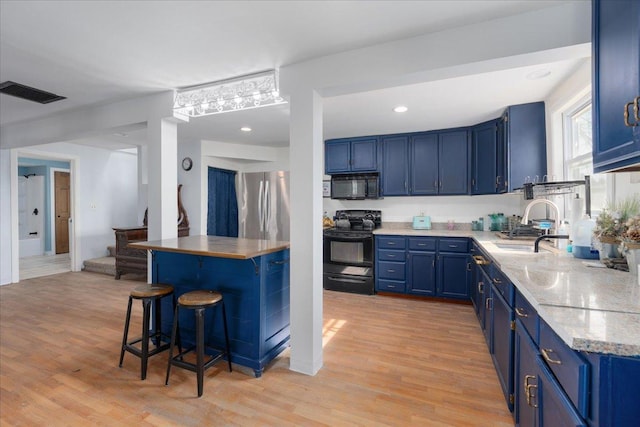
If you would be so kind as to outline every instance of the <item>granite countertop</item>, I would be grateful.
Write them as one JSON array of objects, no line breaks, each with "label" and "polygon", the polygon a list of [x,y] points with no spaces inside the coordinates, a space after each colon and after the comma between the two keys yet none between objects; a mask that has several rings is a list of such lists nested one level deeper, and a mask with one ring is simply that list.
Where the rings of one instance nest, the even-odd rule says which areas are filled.
[{"label": "granite countertop", "polygon": [[567,253],[550,248],[537,253],[508,249],[508,244],[533,245],[532,241],[511,240],[498,238],[496,233],[465,230],[415,230],[401,226],[385,224],[382,228],[375,230],[374,234],[422,236],[461,237],[472,238],[481,246],[543,318],[570,347],[576,350],[630,356],[640,356],[640,285],[637,277],[630,273],[606,268],[595,268],[587,265],[598,264],[598,260],[578,259]]},{"label": "granite countertop", "polygon": [[243,259],[247,259],[283,250],[289,248],[289,242],[239,238],[228,237],[196,235],[162,240],[130,243],[129,246],[137,248],[208,256],[224,258]]}]

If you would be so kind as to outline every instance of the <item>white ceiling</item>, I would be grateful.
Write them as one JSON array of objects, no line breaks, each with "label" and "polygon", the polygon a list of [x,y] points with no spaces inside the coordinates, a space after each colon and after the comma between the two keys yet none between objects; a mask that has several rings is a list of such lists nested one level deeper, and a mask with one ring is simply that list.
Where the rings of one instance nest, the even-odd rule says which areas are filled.
[{"label": "white ceiling", "polygon": [[[115,101],[289,65],[317,57],[557,5],[566,1],[272,1],[233,2],[196,1],[0,1],[0,81],[10,80],[68,97],[63,102],[41,105],[0,94],[0,126],[38,118],[57,112]],[[581,59],[572,58],[566,61],[331,98],[324,99],[324,138],[423,130],[473,124],[498,116],[504,106],[544,99],[556,85],[577,67]],[[288,145],[288,105],[202,117],[179,126],[179,140],[203,139],[250,144],[284,146]],[[101,146],[114,149],[126,147],[144,140],[144,129],[101,139]],[[528,72],[547,67],[552,72],[548,78],[532,81],[525,78]],[[410,111],[401,115],[390,111],[397,104],[407,105]],[[254,131],[248,134],[238,130],[245,124]]]}]

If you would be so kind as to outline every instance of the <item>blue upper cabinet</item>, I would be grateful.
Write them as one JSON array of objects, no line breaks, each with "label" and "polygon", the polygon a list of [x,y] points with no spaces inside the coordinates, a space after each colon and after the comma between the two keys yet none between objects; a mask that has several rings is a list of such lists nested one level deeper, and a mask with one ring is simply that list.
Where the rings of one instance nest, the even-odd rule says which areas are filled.
[{"label": "blue upper cabinet", "polygon": [[438,194],[438,159],[439,145],[437,133],[426,133],[412,136],[410,146],[410,190],[412,195],[431,195]]},{"label": "blue upper cabinet", "polygon": [[408,181],[409,177],[408,158],[409,136],[386,136],[381,138],[382,158],[382,178],[381,193],[385,196],[403,196],[409,194],[409,185]]},{"label": "blue upper cabinet", "polygon": [[325,173],[329,175],[334,174],[347,173],[374,172],[378,170],[378,137],[363,137],[361,138],[353,138],[329,140],[325,142]]},{"label": "blue upper cabinet", "polygon": [[473,127],[471,130],[472,157],[471,180],[471,187],[470,192],[472,195],[489,194],[495,194],[497,191],[497,183],[498,179],[497,168],[498,161],[497,148],[497,125],[495,119]]},{"label": "blue upper cabinet", "polygon": [[468,177],[469,165],[469,147],[468,134],[467,130],[456,130],[458,131],[445,132],[439,133],[439,162],[438,166],[439,174],[439,194],[444,195],[459,195],[468,194],[468,185],[469,181]]},{"label": "blue upper cabinet", "polygon": [[382,186],[381,191],[384,196],[428,195],[443,195],[468,194],[468,161],[469,157],[468,134],[467,130],[456,130],[443,132],[427,132],[418,134],[386,136],[381,138],[382,156]]},{"label": "blue upper cabinet", "polygon": [[593,0],[593,31],[592,38],[594,71],[593,76],[593,157],[594,173],[618,170],[640,170],[640,23],[640,2],[636,0]]},{"label": "blue upper cabinet", "polygon": [[528,180],[532,182],[536,180],[542,181],[547,173],[545,112],[544,101],[534,103],[522,104],[508,107],[502,118],[504,134],[500,137],[504,138],[506,146],[506,183],[497,182],[500,185],[504,185],[509,192],[522,187]]}]

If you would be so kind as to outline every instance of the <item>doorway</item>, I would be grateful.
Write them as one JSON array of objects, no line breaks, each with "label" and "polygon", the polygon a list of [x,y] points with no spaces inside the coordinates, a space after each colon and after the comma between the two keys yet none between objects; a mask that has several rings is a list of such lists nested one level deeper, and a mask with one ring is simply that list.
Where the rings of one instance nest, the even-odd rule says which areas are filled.
[{"label": "doorway", "polygon": [[55,228],[55,254],[61,254],[69,253],[69,232],[70,206],[70,176],[69,172],[54,171],[54,204],[55,210],[54,214]]},{"label": "doorway", "polygon": [[[12,219],[12,268],[11,281],[15,283],[21,280],[66,272],[74,270],[74,261],[77,256],[75,252],[73,219],[74,217],[73,188],[76,184],[74,176],[75,160],[49,153],[21,150],[12,150],[11,171],[11,206],[12,216],[16,214],[16,220]],[[18,228],[20,203],[18,191],[20,182],[25,180],[25,176],[29,176],[28,180],[34,180],[38,177],[44,181],[44,189],[43,208],[39,206],[37,217],[34,209],[30,209],[28,217],[40,218],[44,226],[38,230],[29,228],[30,233],[37,231],[42,245],[41,251],[26,254],[23,250],[25,240],[13,228]]]}]

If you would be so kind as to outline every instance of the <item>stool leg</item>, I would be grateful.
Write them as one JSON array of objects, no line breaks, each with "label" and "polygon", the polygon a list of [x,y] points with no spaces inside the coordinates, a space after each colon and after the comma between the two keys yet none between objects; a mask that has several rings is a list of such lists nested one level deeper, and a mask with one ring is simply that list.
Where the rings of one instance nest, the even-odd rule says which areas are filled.
[{"label": "stool leg", "polygon": [[154,321],[153,336],[156,341],[155,345],[156,349],[160,347],[162,343],[162,337],[160,333],[161,331],[161,298],[159,298],[154,300],[153,304],[154,306]]},{"label": "stool leg", "polygon": [[228,360],[229,370],[231,373],[232,371],[231,356],[230,352],[230,348],[228,332],[227,323],[226,311],[224,301],[222,301],[222,308],[223,324],[225,337],[226,351],[226,355]]},{"label": "stool leg", "polygon": [[151,298],[143,298],[143,318],[142,335],[141,362],[141,379],[145,381],[146,377],[148,360],[149,348],[149,338],[150,316],[150,310]]},{"label": "stool leg", "polygon": [[168,363],[166,376],[165,385],[169,385],[169,377],[172,364],[173,356],[173,352],[176,339],[176,336],[178,328],[178,314],[179,306],[175,304],[175,299],[174,301],[174,315],[170,345]]},{"label": "stool leg", "polygon": [[196,369],[197,377],[198,397],[201,397],[203,393],[203,385],[204,363],[204,308],[198,308],[195,310],[196,322]]},{"label": "stool leg", "polygon": [[119,365],[120,369],[122,367],[125,350],[127,343],[128,332],[129,328],[131,311],[132,303],[132,298],[130,295],[128,302],[127,314],[126,314],[124,330],[120,356]]}]

